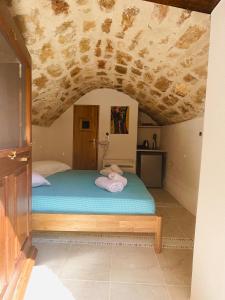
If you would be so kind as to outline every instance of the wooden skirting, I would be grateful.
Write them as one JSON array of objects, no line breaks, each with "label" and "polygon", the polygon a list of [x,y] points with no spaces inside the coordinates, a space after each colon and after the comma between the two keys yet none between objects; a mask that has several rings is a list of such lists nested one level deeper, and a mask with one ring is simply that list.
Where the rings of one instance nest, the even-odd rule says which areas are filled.
[{"label": "wooden skirting", "polygon": [[122,232],[145,233],[155,233],[155,251],[160,253],[161,249],[161,235],[162,219],[160,216],[152,215],[95,215],[69,214],[48,214],[32,213],[32,229],[36,231],[58,231],[101,232]]}]

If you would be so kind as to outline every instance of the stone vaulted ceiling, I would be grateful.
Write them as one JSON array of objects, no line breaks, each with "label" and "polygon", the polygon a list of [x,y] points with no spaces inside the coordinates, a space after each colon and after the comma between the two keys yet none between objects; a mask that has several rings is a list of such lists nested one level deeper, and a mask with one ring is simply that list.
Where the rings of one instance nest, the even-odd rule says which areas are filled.
[{"label": "stone vaulted ceiling", "polygon": [[204,109],[209,38],[210,16],[200,13],[138,0],[12,0],[6,0],[10,10],[24,37],[33,61],[33,107],[32,112],[33,124],[48,126],[83,95],[93,89],[106,87],[122,91],[138,101],[141,108],[160,124],[170,124],[190,119],[202,114]]}]

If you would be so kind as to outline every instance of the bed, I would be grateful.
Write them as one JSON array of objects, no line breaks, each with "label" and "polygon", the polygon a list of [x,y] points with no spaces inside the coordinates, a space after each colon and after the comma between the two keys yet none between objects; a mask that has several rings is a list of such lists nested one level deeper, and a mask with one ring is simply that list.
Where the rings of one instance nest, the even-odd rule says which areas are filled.
[{"label": "bed", "polygon": [[141,180],[134,174],[126,172],[124,176],[128,179],[128,184],[122,192],[118,193],[110,193],[95,186],[95,180],[100,174],[96,171],[73,170],[63,171],[47,177],[51,185],[32,188],[32,229],[38,231],[76,231],[99,232],[130,232],[155,233],[155,252],[161,252],[161,217],[155,214],[155,203],[153,197],[151,196]]}]

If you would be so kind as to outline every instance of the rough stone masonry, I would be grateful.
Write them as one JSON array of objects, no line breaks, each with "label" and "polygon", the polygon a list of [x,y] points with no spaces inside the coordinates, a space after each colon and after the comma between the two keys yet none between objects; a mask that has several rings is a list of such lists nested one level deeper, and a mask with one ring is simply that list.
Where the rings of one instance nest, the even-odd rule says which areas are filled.
[{"label": "rough stone masonry", "polygon": [[210,19],[209,15],[137,0],[132,1],[124,0],[28,0],[11,0],[7,2],[11,12],[23,35],[33,61],[33,87],[32,120],[34,125],[49,126],[55,120],[84,94],[96,88],[112,88],[125,93],[138,101],[141,108],[160,124],[170,124],[190,119],[203,114],[204,108],[208,54]]}]

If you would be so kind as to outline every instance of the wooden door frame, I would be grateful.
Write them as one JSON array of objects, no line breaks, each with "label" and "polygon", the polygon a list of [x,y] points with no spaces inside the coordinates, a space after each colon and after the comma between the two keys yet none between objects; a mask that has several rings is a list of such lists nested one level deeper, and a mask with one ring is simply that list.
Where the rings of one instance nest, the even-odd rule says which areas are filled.
[{"label": "wooden door frame", "polygon": [[97,136],[96,143],[97,147],[96,156],[96,163],[98,168],[98,146],[99,130],[99,117],[100,105],[88,105],[90,104],[86,105],[85,104],[83,105],[75,105],[77,104],[73,105],[73,152],[72,150],[73,155],[72,160],[72,165],[74,169],[74,161],[75,149],[74,145],[75,135],[74,123],[75,109],[76,106],[88,106],[97,107],[98,112],[97,113],[97,125],[98,123],[97,130]]},{"label": "wooden door frame", "polygon": [[23,38],[15,23],[10,14],[8,9],[2,0],[0,3],[0,32],[4,37],[14,51],[17,57],[21,63],[26,65],[26,71],[25,75],[26,83],[26,89],[25,93],[26,97],[26,126],[25,130],[26,134],[26,145],[18,148],[16,147],[13,148],[0,150],[0,158],[5,157],[13,151],[15,151],[18,153],[26,151],[31,151],[31,141],[32,137],[31,130],[31,83],[32,85],[31,78],[31,57],[26,47],[25,48],[25,43]]}]

